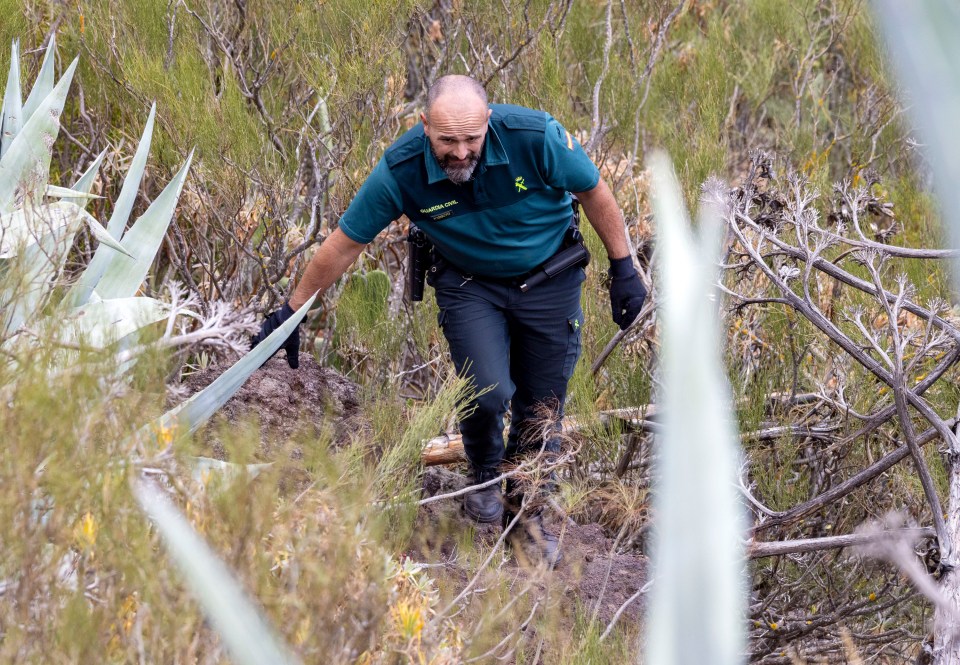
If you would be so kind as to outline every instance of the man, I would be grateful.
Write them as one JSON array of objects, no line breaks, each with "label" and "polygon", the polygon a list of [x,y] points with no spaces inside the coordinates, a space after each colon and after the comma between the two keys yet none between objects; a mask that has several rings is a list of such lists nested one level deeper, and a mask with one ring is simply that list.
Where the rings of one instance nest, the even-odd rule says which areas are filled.
[{"label": "man", "polygon": [[[288,304],[268,317],[254,343],[261,341],[316,292],[325,290],[344,273],[379,232],[403,213],[424,232],[434,245],[437,262],[431,267],[429,280],[436,292],[440,321],[456,370],[469,378],[480,393],[459,425],[476,484],[497,478],[502,460],[512,460],[527,449],[558,451],[557,438],[542,436],[544,413],[559,424],[568,383],[580,352],[582,269],[577,265],[525,291],[518,288],[529,275],[563,248],[572,216],[571,193],[575,194],[610,257],[610,295],[614,321],[624,330],[640,312],[646,293],[634,267],[619,207],[597,169],[574,138],[547,113],[509,105],[489,105],[483,87],[471,77],[452,75],[439,78],[428,92],[427,107],[420,124],[405,133],[386,152],[343,215],[338,228],[319,246]],[[464,497],[464,511],[477,522],[497,522],[504,514],[501,485],[497,482]],[[551,566],[561,558],[557,538],[543,530],[539,511],[522,524]],[[295,332],[285,345],[291,366],[295,366],[300,336]],[[503,439],[504,416],[511,407],[511,421],[506,448]]]}]

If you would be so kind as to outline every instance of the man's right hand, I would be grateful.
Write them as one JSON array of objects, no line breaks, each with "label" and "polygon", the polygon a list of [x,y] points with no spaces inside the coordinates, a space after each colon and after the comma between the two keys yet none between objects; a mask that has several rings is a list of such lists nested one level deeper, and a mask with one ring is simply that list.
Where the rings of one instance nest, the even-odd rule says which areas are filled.
[{"label": "man's right hand", "polygon": [[611,260],[609,273],[610,283],[609,287],[612,315],[613,320],[621,330],[626,330],[634,321],[641,311],[647,292],[635,268],[631,256]]},{"label": "man's right hand", "polygon": [[[285,303],[282,308],[267,315],[258,334],[251,338],[251,349],[261,342],[295,313],[288,303]],[[298,369],[299,363],[300,329],[299,324],[281,346],[285,350],[287,362],[292,369]]]}]

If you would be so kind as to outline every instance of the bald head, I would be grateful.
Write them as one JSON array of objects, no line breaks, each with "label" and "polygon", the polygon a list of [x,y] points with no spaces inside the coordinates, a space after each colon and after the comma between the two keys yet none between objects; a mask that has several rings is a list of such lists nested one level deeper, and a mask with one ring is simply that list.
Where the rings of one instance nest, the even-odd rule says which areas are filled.
[{"label": "bald head", "polygon": [[482,86],[472,78],[460,75],[449,75],[440,78],[429,88],[426,113],[421,114],[423,129],[436,159],[452,182],[462,184],[470,179],[479,161],[480,154],[488,128],[488,120],[492,112],[487,103],[487,96]]},{"label": "bald head", "polygon": [[480,106],[486,109],[488,102],[486,91],[480,83],[471,77],[463,75],[447,75],[439,78],[429,87],[427,94],[426,114],[428,119],[436,104],[441,101],[443,106],[455,101],[462,105]]}]

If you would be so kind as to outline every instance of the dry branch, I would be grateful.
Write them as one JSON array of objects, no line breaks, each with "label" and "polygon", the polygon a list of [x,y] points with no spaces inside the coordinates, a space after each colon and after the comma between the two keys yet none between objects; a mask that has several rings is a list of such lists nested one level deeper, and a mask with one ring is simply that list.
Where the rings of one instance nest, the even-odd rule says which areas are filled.
[{"label": "dry branch", "polygon": [[933,537],[937,534],[934,529],[927,527],[917,527],[879,533],[859,533],[817,538],[787,540],[771,542],[752,541],[748,547],[748,554],[751,559],[792,554],[813,552],[831,549],[838,549],[855,546],[861,546],[891,535],[916,541]]}]

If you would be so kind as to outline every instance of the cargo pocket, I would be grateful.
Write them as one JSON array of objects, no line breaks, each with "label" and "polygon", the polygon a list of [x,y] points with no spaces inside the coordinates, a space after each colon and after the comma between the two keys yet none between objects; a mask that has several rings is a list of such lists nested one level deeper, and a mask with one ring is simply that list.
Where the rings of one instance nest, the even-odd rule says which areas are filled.
[{"label": "cargo pocket", "polygon": [[563,368],[563,376],[565,380],[569,380],[572,376],[581,351],[581,341],[583,321],[584,317],[582,311],[578,311],[575,316],[567,320],[567,348]]}]

